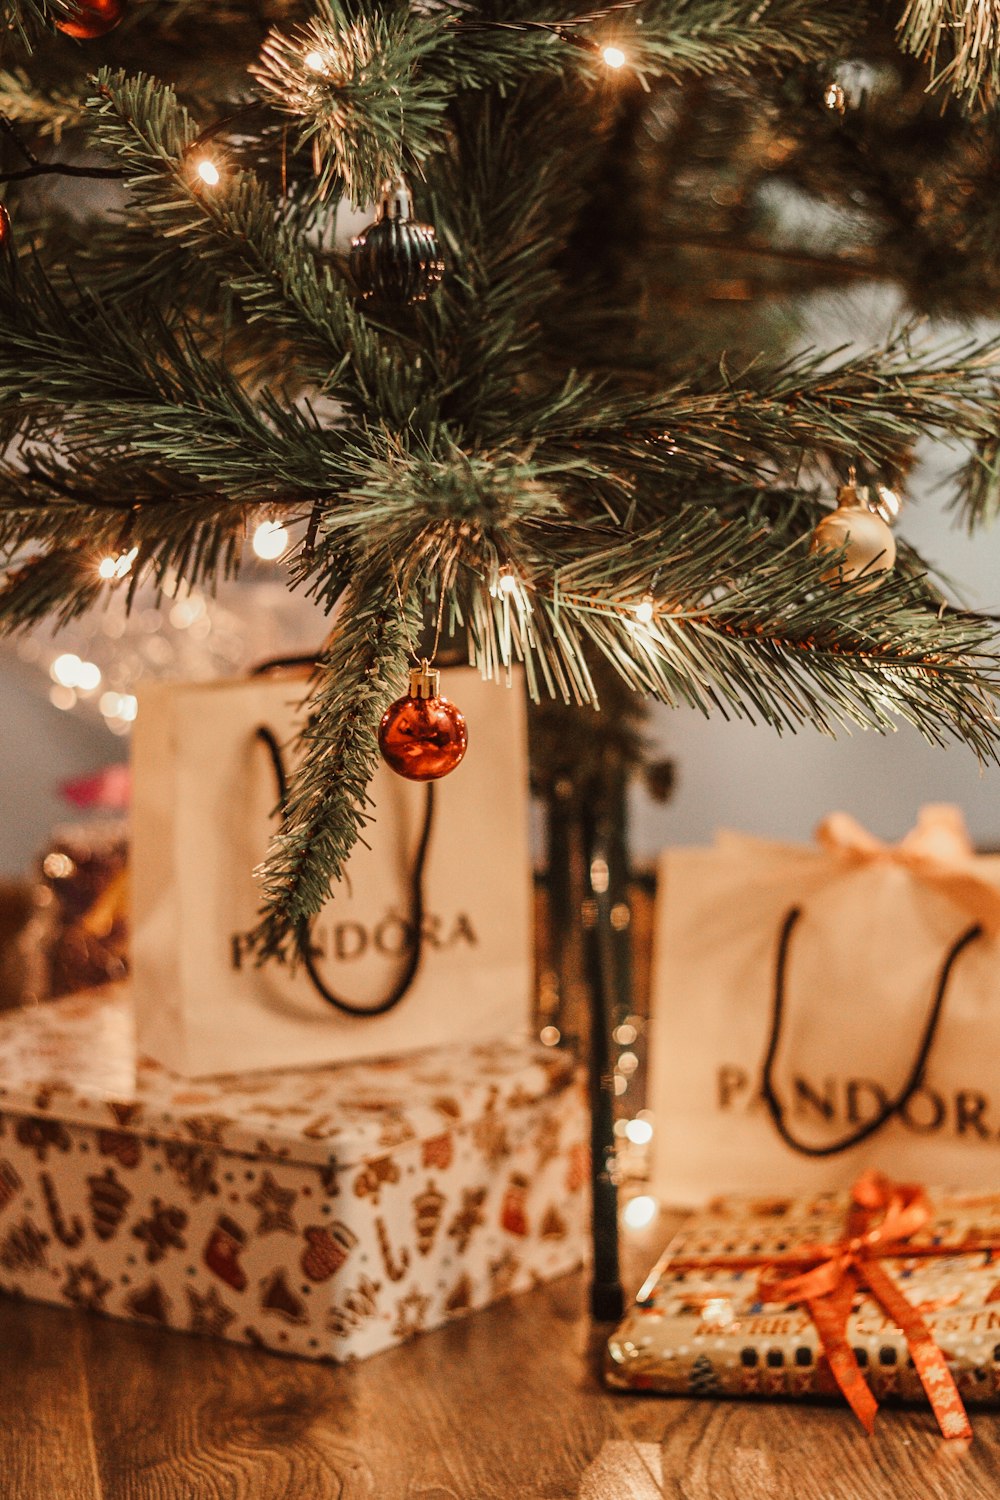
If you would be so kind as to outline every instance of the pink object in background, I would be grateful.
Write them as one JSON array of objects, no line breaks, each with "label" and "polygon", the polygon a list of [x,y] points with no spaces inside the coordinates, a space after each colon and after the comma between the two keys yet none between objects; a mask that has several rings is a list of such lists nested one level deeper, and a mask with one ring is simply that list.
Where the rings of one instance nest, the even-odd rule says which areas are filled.
[{"label": "pink object in background", "polygon": [[131,787],[130,768],[124,763],[115,763],[88,775],[61,784],[59,790],[62,797],[78,808],[88,810],[128,811]]}]

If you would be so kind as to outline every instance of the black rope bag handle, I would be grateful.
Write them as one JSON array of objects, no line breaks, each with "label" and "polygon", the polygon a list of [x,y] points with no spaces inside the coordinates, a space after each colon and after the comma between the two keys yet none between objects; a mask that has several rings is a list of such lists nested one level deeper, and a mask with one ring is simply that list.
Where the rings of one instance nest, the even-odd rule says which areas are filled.
[{"label": "black rope bag handle", "polygon": [[[399,1004],[413,984],[423,955],[424,874],[432,830],[435,800],[433,783],[427,783],[425,811],[411,878],[409,921],[414,935],[412,950],[397,981],[385,998],[373,1005],[358,1005],[334,993],[326,983],[317,967],[311,936],[312,921],[304,918],[295,931],[296,949],[313,988],[324,1001],[341,1012],[356,1017],[373,1017],[385,1014]],[[274,773],[279,805],[283,810],[287,803],[288,779],[281,746],[272,731],[263,725],[256,729],[256,738],[267,749]],[[305,665],[312,658],[289,658],[281,661],[280,666]],[[266,670],[280,664],[270,662]]]},{"label": "black rope bag handle", "polygon": [[872,1136],[905,1107],[920,1086],[939,1027],[951,973],[960,954],[983,934],[980,924],[971,925],[949,948],[941,968],[934,997],[924,1027],[916,1057],[905,1083],[895,1098],[887,1102],[872,1119],[832,1144],[817,1146],[797,1139],[787,1122],[784,1108],[776,1093],[773,1076],[774,1064],[779,1047],[785,1007],[785,984],[788,955],[792,934],[802,915],[802,908],[792,908],[785,917],[780,934],[776,958],[770,1033],[762,1073],[761,1091],[777,1133],[788,1146],[802,1155],[815,1158],[829,1157],[849,1149]]}]

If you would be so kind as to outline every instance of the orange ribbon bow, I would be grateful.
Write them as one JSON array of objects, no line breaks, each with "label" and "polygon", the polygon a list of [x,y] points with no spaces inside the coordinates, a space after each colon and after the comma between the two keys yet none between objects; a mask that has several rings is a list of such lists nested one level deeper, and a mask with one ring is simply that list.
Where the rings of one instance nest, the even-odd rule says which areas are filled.
[{"label": "orange ribbon bow", "polygon": [[824,850],[841,857],[847,865],[861,867],[877,863],[893,864],[907,869],[918,879],[938,889],[970,914],[992,938],[1000,935],[1000,871],[996,861],[977,857],[959,808],[946,804],[932,804],[921,807],[917,825],[896,845],[885,844],[862,827],[853,817],[840,811],[825,818],[816,829],[816,840]]},{"label": "orange ribbon bow", "polygon": [[[834,1379],[866,1430],[872,1433],[878,1404],[864,1379],[846,1333],[855,1291],[863,1286],[903,1333],[914,1365],[944,1437],[971,1439],[972,1432],[967,1413],[944,1357],[919,1309],[911,1304],[881,1263],[884,1258],[914,1253],[906,1241],[933,1216],[930,1204],[922,1187],[893,1183],[876,1172],[865,1173],[854,1185],[845,1237],[836,1243],[805,1245],[793,1252],[796,1263],[815,1261],[806,1271],[781,1276],[774,1263],[761,1272],[760,1293],[762,1301],[803,1302],[812,1317]],[[920,1246],[921,1253],[955,1254],[971,1247]],[[990,1247],[977,1243],[979,1251]]]},{"label": "orange ribbon bow", "polygon": [[944,1437],[970,1439],[972,1431],[968,1416],[944,1357],[922,1315],[946,1303],[912,1305],[881,1262],[890,1258],[923,1258],[1000,1251],[1000,1241],[978,1236],[974,1242],[909,1244],[910,1237],[932,1219],[933,1211],[922,1186],[898,1184],[871,1170],[860,1177],[853,1187],[845,1235],[837,1242],[806,1244],[778,1252],[708,1254],[695,1257],[669,1256],[668,1271],[703,1271],[710,1266],[738,1270],[760,1268],[759,1295],[761,1301],[804,1304],[811,1316],[833,1379],[870,1435],[878,1405],[866,1382],[848,1338],[848,1321],[856,1291],[864,1287],[903,1334],[912,1360]]}]

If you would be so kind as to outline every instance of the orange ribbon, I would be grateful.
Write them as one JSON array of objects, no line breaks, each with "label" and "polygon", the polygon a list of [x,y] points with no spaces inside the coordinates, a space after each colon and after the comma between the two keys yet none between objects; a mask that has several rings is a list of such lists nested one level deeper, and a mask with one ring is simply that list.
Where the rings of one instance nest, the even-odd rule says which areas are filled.
[{"label": "orange ribbon", "polygon": [[972,1438],[968,1416],[945,1359],[922,1315],[939,1304],[913,1306],[881,1263],[886,1258],[955,1255],[1000,1250],[1000,1242],[984,1239],[958,1244],[909,1245],[909,1238],[932,1219],[932,1208],[921,1186],[894,1183],[880,1173],[866,1172],[854,1184],[845,1235],[839,1242],[807,1244],[774,1254],[726,1255],[669,1259],[669,1270],[703,1269],[708,1266],[745,1269],[760,1267],[759,1294],[761,1301],[804,1304],[813,1321],[834,1380],[868,1433],[872,1434],[878,1405],[862,1374],[848,1337],[848,1322],[856,1290],[864,1287],[904,1335],[905,1342],[944,1438]]},{"label": "orange ribbon", "polygon": [[[802,1302],[811,1314],[834,1379],[866,1430],[872,1433],[878,1404],[865,1381],[847,1336],[848,1320],[856,1290],[863,1286],[903,1333],[913,1363],[944,1437],[971,1439],[972,1431],[968,1416],[943,1355],[918,1308],[912,1305],[880,1262],[887,1257],[907,1255],[907,1239],[932,1219],[932,1207],[920,1186],[895,1184],[880,1174],[868,1172],[854,1184],[845,1238],[833,1244],[804,1245],[798,1255],[817,1264],[798,1274],[782,1276],[772,1268],[762,1271],[759,1286],[761,1301]],[[942,1253],[956,1253],[956,1247],[934,1247]]]}]

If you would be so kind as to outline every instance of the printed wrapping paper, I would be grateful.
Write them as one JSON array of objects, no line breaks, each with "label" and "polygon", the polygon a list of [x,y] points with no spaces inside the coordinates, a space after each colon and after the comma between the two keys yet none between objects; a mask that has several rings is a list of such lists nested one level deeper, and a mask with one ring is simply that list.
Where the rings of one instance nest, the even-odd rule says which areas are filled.
[{"label": "printed wrapping paper", "polygon": [[433,1050],[373,1063],[185,1081],[134,1055],[131,1001],[121,993],[79,996],[0,1019],[0,1290],[316,1358],[359,1358],[579,1265],[587,1242],[589,1115],[572,1060],[532,1044],[502,1043]]},{"label": "printed wrapping paper", "polygon": [[[804,1198],[725,1198],[687,1219],[642,1288],[632,1309],[609,1342],[605,1374],[611,1387],[690,1395],[824,1397],[839,1399],[838,1388],[808,1306],[761,1300],[762,1262],[780,1263],[802,1246],[842,1241],[852,1199],[843,1191]],[[906,1240],[911,1254],[892,1255],[877,1262],[922,1316],[945,1360],[964,1404],[1000,1405],[1000,1206],[1000,1194],[950,1194],[931,1191],[929,1221]],[[874,1401],[926,1401],[925,1392],[902,1330],[879,1306],[867,1289],[857,1288],[848,1302],[847,1340]],[[754,1264],[733,1267],[742,1257]]]}]

